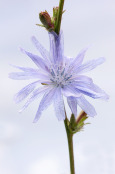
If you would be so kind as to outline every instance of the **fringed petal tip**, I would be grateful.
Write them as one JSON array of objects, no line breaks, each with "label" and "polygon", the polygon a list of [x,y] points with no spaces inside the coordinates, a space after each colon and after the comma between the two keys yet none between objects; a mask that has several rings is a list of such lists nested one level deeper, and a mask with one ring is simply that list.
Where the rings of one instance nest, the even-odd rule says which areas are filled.
[{"label": "fringed petal tip", "polygon": [[24,111],[21,109],[17,112],[20,114]]},{"label": "fringed petal tip", "polygon": [[14,95],[13,100],[16,104],[20,103],[21,102],[17,99],[17,95],[18,94]]},{"label": "fringed petal tip", "polygon": [[107,101],[109,100],[110,96],[108,94],[104,93],[100,99]]},{"label": "fringed petal tip", "polygon": [[94,115],[91,115],[87,114],[87,117],[92,117],[93,118],[98,115],[97,114],[96,112]]},{"label": "fringed petal tip", "polygon": [[16,75],[14,74],[17,74],[13,72],[8,74],[8,78],[15,80],[17,80],[16,77]]},{"label": "fringed petal tip", "polygon": [[23,106],[18,112],[21,114],[25,109]]},{"label": "fringed petal tip", "polygon": [[106,58],[105,57],[102,57],[95,59],[98,60],[98,64],[101,64],[105,62],[106,60]]},{"label": "fringed petal tip", "polygon": [[107,101],[111,98],[110,97],[107,93],[106,95],[106,99]]},{"label": "fringed petal tip", "polygon": [[24,54],[25,54],[29,53],[24,49],[21,47],[19,47],[19,51]]},{"label": "fringed petal tip", "polygon": [[91,115],[87,115],[90,117],[94,118],[97,114],[96,109],[95,112]]},{"label": "fringed petal tip", "polygon": [[87,117],[92,117],[93,119],[96,115],[97,117],[97,113],[94,107],[90,104],[92,106],[92,110],[90,107],[90,110],[85,109],[87,110],[85,112],[87,115]]},{"label": "fringed petal tip", "polygon": [[33,123],[37,123],[38,119],[34,119],[33,122]]},{"label": "fringed petal tip", "polygon": [[87,114],[88,117],[92,117],[93,119],[97,114],[95,110],[95,113],[91,114]]},{"label": "fringed petal tip", "polygon": [[87,113],[88,116],[93,117],[96,115],[97,115],[95,108],[86,100],[84,96],[83,96],[79,98],[75,98],[77,99],[77,103],[85,113]]},{"label": "fringed petal tip", "polygon": [[31,36],[31,41],[35,43],[37,42],[37,40],[35,36]]},{"label": "fringed petal tip", "polygon": [[40,116],[36,118],[36,115],[33,121],[33,123],[37,123],[40,118],[41,114]]},{"label": "fringed petal tip", "polygon": [[40,45],[41,45],[35,36],[31,36],[31,39],[32,43],[36,46],[37,50]]},{"label": "fringed petal tip", "polygon": [[65,120],[66,117],[64,116],[62,117],[57,117],[58,121],[61,121]]},{"label": "fringed petal tip", "polygon": [[19,51],[24,54],[26,54],[26,51],[21,47],[19,47]]},{"label": "fringed petal tip", "polygon": [[11,77],[11,73],[9,73],[8,76],[8,78],[13,79]]}]

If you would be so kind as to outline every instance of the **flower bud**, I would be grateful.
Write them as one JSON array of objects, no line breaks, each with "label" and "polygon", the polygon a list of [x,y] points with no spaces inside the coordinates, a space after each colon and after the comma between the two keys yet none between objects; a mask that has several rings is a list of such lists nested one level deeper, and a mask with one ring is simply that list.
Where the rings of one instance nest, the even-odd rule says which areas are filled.
[{"label": "flower bud", "polygon": [[43,12],[42,11],[39,15],[40,20],[45,28],[48,30],[53,30],[54,29],[54,25],[51,20],[51,18],[47,11]]},{"label": "flower bud", "polygon": [[53,16],[54,18],[57,17],[59,7],[54,7],[53,10]]},{"label": "flower bud", "polygon": [[86,120],[88,118],[86,113],[82,110],[78,117],[77,118],[76,123],[79,124],[79,122]]},{"label": "flower bud", "polygon": [[53,15],[52,20],[54,24],[55,28],[56,26],[58,14],[58,11],[59,7],[54,7],[53,10]]}]

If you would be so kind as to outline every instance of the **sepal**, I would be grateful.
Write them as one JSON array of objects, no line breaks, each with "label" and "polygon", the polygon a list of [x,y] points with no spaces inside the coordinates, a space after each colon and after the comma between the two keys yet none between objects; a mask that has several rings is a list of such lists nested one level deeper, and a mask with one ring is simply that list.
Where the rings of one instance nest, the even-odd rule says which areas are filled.
[{"label": "sepal", "polygon": [[72,114],[70,119],[69,126],[68,127],[71,134],[74,134],[83,130],[83,129],[86,124],[90,124],[89,123],[85,123],[85,122],[87,119],[88,118],[86,113],[83,111],[81,111],[80,115],[76,118],[78,119],[75,119],[74,114]]}]

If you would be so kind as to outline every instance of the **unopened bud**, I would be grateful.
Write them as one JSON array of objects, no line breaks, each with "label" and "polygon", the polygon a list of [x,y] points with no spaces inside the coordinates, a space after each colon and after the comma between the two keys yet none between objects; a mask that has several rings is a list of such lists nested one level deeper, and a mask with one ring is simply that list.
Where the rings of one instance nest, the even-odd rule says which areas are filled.
[{"label": "unopened bud", "polygon": [[83,121],[86,120],[88,118],[86,113],[82,110],[77,118],[76,123],[78,124],[82,119]]},{"label": "unopened bud", "polygon": [[54,7],[53,10],[53,17],[57,17],[59,7]]},{"label": "unopened bud", "polygon": [[51,18],[47,11],[43,12],[42,11],[39,15],[40,20],[45,28],[48,30],[53,30],[54,29],[54,25],[51,20]]}]

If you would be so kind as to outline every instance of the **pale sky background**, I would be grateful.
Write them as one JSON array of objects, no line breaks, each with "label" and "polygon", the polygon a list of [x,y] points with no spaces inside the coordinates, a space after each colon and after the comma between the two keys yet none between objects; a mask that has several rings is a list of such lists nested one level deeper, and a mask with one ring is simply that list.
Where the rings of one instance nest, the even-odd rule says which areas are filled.
[{"label": "pale sky background", "polygon": [[[34,67],[35,66],[28,57],[19,52],[19,48],[20,46],[31,52],[38,54],[36,49],[32,44],[30,39],[32,35],[35,35],[42,44],[49,50],[49,42],[47,32],[42,28],[36,26],[35,24],[40,22],[38,16],[39,12],[46,10],[52,15],[52,8],[58,5],[58,0],[9,0],[1,0],[0,3],[0,83],[0,162],[0,174],[69,174],[69,162],[67,140],[63,122],[59,122],[55,116],[52,106],[43,112],[42,116],[38,123],[34,124],[32,123],[39,104],[39,100],[34,102],[27,110],[20,114],[18,112],[24,103],[16,105],[13,100],[13,96],[25,85],[29,83],[25,81],[15,81],[8,78],[8,73],[16,70],[9,66],[9,64]],[[95,118],[89,118],[90,125],[85,126],[85,131],[74,136],[75,165],[77,174],[115,174],[115,0],[70,0],[65,0],[65,7],[66,11],[63,16],[62,27],[64,32],[65,44],[65,55],[71,56],[75,57],[80,50],[86,46],[91,45],[87,53],[84,61],[94,59],[102,56],[106,57],[106,62],[88,74],[94,81],[97,84],[109,94],[110,98],[108,102],[90,99],[88,99],[95,107],[98,114]]]}]

